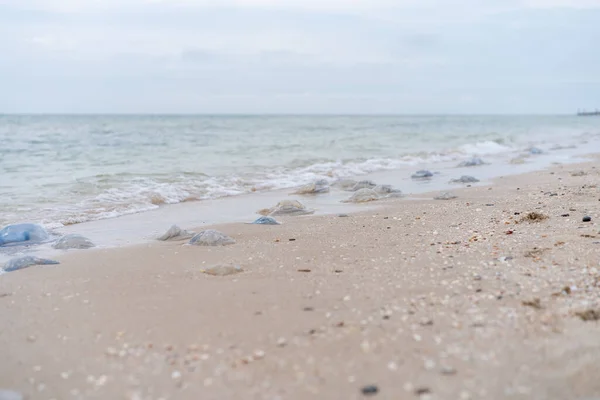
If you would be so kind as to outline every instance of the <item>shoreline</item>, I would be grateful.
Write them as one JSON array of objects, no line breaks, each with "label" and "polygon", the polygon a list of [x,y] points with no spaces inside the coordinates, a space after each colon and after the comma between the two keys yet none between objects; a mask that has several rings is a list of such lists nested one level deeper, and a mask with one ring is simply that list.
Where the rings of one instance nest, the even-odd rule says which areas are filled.
[{"label": "shoreline", "polygon": [[[358,153],[354,157],[329,158],[320,162],[314,159],[312,163],[287,166],[261,166],[263,173],[256,175],[254,169],[245,172],[244,167],[219,169],[219,162],[212,162],[210,166],[186,167],[179,173],[170,170],[166,177],[153,170],[162,165],[158,159],[155,168],[147,164],[130,170],[121,171],[129,180],[118,179],[111,181],[110,175],[78,174],[73,187],[65,187],[66,192],[73,190],[73,196],[67,197],[59,193],[40,191],[41,203],[32,202],[26,195],[27,191],[11,193],[14,200],[2,203],[5,213],[2,225],[26,221],[40,223],[50,228],[60,228],[66,225],[117,218],[124,216],[164,209],[178,204],[214,199],[249,195],[253,189],[273,191],[284,190],[318,179],[347,178],[369,176],[373,174],[387,176],[404,171],[409,175],[417,169],[450,169],[459,162],[472,156],[479,156],[497,166],[497,171],[491,175],[500,175],[512,158],[529,157],[528,162],[539,163],[535,158],[552,158],[562,162],[564,157],[576,157],[586,152],[600,152],[600,143],[592,128],[590,132],[583,130],[574,137],[551,135],[542,140],[539,136],[517,141],[509,137],[494,139],[485,135],[478,141],[459,141],[454,145],[424,144],[425,148],[410,150],[410,145],[396,144],[386,153],[362,159]],[[544,154],[528,154],[531,147],[540,146]],[[197,182],[193,174],[200,174],[203,178]],[[412,191],[410,183],[405,192]],[[528,170],[521,167],[520,172]],[[98,190],[91,190],[98,185]]]},{"label": "shoreline", "polygon": [[[315,195],[292,195],[293,188],[289,188],[213,199],[164,205],[157,209],[110,218],[83,222],[51,229],[57,234],[80,234],[90,238],[99,248],[114,248],[151,242],[175,224],[184,229],[196,229],[203,226],[210,226],[229,223],[251,222],[258,217],[257,210],[272,206],[282,199],[298,200],[308,207],[316,210],[315,215],[323,215],[341,213],[351,213],[365,209],[379,209],[388,200],[357,204],[340,203],[352,193],[333,189],[330,193]],[[438,163],[432,171],[439,171],[431,180],[420,181],[411,179],[410,175],[419,169],[431,168],[430,164],[416,165],[394,170],[384,171],[353,177],[356,180],[368,179],[380,184],[389,184],[403,191],[402,200],[422,199],[435,192],[459,190],[467,186],[460,184],[450,184],[448,180],[465,175],[474,175],[481,181],[470,186],[493,185],[495,180],[503,176],[514,176],[550,168],[559,160],[566,165],[577,164],[594,157],[596,153],[575,154],[568,148],[548,154],[527,156],[524,164],[503,164],[495,160],[490,164],[474,167],[458,168],[455,162]],[[49,244],[23,248],[23,254],[33,253],[45,257],[57,257],[65,253],[51,248]],[[0,251],[0,265],[9,260],[15,249]]]}]

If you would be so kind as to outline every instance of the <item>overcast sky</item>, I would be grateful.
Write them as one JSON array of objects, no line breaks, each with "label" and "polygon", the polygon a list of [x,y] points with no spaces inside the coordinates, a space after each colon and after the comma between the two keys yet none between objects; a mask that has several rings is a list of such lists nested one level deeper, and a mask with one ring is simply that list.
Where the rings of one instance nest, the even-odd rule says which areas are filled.
[{"label": "overcast sky", "polygon": [[117,113],[573,113],[579,108],[600,108],[600,0],[0,0],[0,112]]}]

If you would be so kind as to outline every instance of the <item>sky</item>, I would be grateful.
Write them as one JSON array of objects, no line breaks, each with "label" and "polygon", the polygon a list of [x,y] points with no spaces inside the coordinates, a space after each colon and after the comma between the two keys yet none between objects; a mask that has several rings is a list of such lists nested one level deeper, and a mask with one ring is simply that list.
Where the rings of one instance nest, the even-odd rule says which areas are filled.
[{"label": "sky", "polygon": [[184,113],[403,114],[574,113],[579,108],[600,108],[600,0],[10,0],[0,0],[0,113]]}]

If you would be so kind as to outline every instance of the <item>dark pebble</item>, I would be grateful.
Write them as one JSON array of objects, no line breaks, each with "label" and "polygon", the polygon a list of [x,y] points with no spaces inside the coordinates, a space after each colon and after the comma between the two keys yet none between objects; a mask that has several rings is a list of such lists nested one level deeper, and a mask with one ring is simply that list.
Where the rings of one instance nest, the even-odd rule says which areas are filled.
[{"label": "dark pebble", "polygon": [[589,216],[584,216],[582,220],[584,222],[589,222],[591,221],[591,217]]},{"label": "dark pebble", "polygon": [[338,217],[349,217],[349,215],[347,214],[338,214]]},{"label": "dark pebble", "polygon": [[365,395],[373,395],[377,394],[379,390],[377,386],[373,385],[367,385],[369,386],[364,386],[361,390],[361,392]]},{"label": "dark pebble", "polygon": [[293,238],[290,238],[289,241],[294,241],[297,239]]},{"label": "dark pebble", "polygon": [[566,214],[562,214],[561,217],[568,217],[571,215],[567,213]]},{"label": "dark pebble", "polygon": [[431,392],[431,390],[429,388],[425,387],[420,387],[415,390],[415,394],[419,396],[426,394],[432,393]]}]

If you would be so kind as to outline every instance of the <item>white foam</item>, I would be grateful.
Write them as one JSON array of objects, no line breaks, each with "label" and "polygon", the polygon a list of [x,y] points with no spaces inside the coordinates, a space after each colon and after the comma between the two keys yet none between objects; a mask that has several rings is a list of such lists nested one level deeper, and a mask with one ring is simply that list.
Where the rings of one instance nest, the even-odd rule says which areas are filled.
[{"label": "white foam", "polygon": [[459,151],[467,155],[486,156],[502,154],[511,152],[516,150],[509,146],[500,144],[494,141],[484,141],[471,144],[466,144],[458,147]]}]

